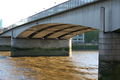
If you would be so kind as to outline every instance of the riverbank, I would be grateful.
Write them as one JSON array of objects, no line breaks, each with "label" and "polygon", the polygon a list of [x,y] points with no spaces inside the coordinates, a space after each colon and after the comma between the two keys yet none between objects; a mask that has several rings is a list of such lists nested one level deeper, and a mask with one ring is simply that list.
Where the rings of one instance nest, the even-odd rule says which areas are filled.
[{"label": "riverbank", "polygon": [[82,44],[78,45],[73,45],[72,48],[73,51],[98,51],[99,48],[98,45],[90,44]]}]

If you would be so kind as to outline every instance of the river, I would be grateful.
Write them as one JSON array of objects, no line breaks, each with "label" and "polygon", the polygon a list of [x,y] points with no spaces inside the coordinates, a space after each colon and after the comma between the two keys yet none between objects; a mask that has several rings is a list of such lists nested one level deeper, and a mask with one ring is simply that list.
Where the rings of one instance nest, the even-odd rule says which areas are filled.
[{"label": "river", "polygon": [[11,52],[0,52],[0,80],[97,80],[98,70],[98,52],[96,51],[73,51],[72,57],[18,57],[12,58],[14,57],[9,57],[10,53]]}]

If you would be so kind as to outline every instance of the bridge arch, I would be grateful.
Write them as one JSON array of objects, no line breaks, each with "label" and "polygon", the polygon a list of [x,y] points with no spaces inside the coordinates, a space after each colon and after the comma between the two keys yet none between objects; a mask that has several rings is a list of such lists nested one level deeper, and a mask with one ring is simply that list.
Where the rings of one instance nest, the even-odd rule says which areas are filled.
[{"label": "bridge arch", "polygon": [[96,29],[93,28],[80,25],[69,24],[55,23],[48,23],[46,24],[42,24],[35,26],[29,28],[20,33],[16,38],[26,38],[33,39],[31,38],[36,39],[68,39],[72,38],[72,37],[83,33],[86,32],[91,31]]}]

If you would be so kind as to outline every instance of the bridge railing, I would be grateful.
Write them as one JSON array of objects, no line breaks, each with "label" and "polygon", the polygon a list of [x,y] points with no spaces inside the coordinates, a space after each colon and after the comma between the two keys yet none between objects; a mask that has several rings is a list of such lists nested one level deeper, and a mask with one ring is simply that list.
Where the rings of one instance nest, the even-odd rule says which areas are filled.
[{"label": "bridge railing", "polygon": [[81,6],[92,3],[97,1],[101,1],[99,0],[71,0],[67,1],[58,5],[55,6],[51,8],[44,11],[40,12],[25,19],[23,19],[18,22],[14,24],[9,26],[5,31],[10,29],[24,24],[27,23],[37,20],[43,18],[56,14],[61,12],[66,11],[70,9],[71,9]]}]

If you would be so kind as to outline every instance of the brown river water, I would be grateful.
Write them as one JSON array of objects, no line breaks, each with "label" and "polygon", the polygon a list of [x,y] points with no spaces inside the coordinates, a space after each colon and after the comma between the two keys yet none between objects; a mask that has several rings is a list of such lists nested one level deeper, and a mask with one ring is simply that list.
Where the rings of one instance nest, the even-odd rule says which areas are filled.
[{"label": "brown river water", "polygon": [[96,51],[73,51],[72,57],[18,57],[12,58],[14,57],[9,57],[10,53],[11,52],[0,52],[0,80],[97,80],[98,70],[98,52]]}]

